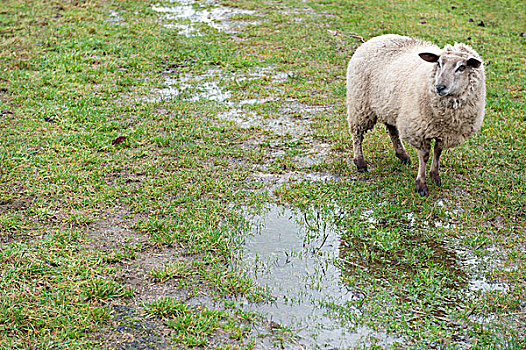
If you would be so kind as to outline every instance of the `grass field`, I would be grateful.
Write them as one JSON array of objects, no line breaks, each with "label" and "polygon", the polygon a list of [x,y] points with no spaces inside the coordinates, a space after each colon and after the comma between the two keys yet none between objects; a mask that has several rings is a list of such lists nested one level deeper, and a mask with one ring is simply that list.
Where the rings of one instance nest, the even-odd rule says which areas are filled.
[{"label": "grass field", "polygon": [[[323,310],[350,332],[366,327],[374,332],[342,348],[447,349],[526,349],[526,82],[526,4],[522,1],[397,1],[293,0],[179,1],[167,2],[96,0],[36,1],[8,0],[0,2],[0,298],[0,349],[85,349],[112,348],[309,349],[292,325],[271,322],[256,309],[274,298],[252,276],[240,258],[248,234],[254,230],[251,215],[263,215],[272,204],[289,208],[305,217],[315,216],[338,234],[339,249],[333,262],[340,272],[339,283],[358,297],[339,304],[327,302]],[[483,129],[459,147],[446,151],[442,161],[442,187],[430,186],[430,197],[423,198],[414,191],[416,152],[408,147],[414,165],[404,166],[395,158],[385,129],[378,125],[365,139],[364,152],[371,171],[359,174],[352,163],[351,142],[345,120],[345,67],[354,50],[365,40],[387,32],[415,36],[443,45],[457,41],[471,44],[484,59],[487,78],[487,107]]]}]

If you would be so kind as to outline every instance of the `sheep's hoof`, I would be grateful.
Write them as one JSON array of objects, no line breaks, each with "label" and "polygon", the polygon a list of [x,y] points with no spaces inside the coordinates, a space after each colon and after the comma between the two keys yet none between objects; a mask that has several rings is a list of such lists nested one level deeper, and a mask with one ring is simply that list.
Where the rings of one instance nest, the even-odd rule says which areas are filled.
[{"label": "sheep's hoof", "polygon": [[439,174],[431,171],[429,174],[429,175],[431,179],[437,186],[441,186],[441,180]]},{"label": "sheep's hoof", "polygon": [[411,164],[411,161],[408,155],[404,153],[399,153],[401,154],[396,154],[397,158],[399,158],[402,164],[409,165]]},{"label": "sheep's hoof", "polygon": [[357,167],[357,170],[360,172],[366,172],[367,170],[367,165],[363,159],[354,159],[354,162]]},{"label": "sheep's hoof", "polygon": [[425,182],[417,180],[416,183],[416,190],[421,196],[426,197],[430,194],[429,193],[427,185]]}]

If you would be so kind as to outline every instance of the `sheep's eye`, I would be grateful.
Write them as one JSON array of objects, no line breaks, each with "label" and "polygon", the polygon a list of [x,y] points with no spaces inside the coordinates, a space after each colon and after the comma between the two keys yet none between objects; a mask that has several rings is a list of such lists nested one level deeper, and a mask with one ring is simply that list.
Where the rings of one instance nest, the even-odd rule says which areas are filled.
[{"label": "sheep's eye", "polygon": [[465,71],[466,67],[465,65],[460,65],[457,69],[457,71],[461,72]]}]

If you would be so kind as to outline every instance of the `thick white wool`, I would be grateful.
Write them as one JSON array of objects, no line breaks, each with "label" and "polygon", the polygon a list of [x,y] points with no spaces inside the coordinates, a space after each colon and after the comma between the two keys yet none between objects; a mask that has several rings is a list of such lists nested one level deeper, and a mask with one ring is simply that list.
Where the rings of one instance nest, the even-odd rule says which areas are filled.
[{"label": "thick white wool", "polygon": [[347,95],[348,121],[353,135],[360,134],[370,129],[377,122],[389,124],[397,127],[401,138],[419,149],[425,148],[425,143],[432,139],[440,141],[444,148],[454,147],[480,129],[484,117],[485,101],[485,75],[483,65],[469,71],[469,83],[459,95],[440,97],[435,91],[435,76],[437,69],[437,64],[426,62],[417,55],[423,52],[430,52],[439,55],[455,55],[466,59],[473,57],[481,61],[479,55],[470,47],[464,44],[446,45],[443,50],[431,43],[422,40],[396,35],[384,35],[369,40],[358,48],[348,64],[347,79]]}]

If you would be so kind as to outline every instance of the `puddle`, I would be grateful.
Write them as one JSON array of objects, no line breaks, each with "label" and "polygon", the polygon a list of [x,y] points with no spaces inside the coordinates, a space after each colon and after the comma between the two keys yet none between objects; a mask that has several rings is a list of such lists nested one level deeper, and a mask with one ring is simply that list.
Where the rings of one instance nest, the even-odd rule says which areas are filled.
[{"label": "puddle", "polygon": [[[253,99],[248,99],[242,100],[237,103],[238,106],[250,105],[254,106],[255,105],[262,104],[278,100],[275,98],[251,98]],[[233,110],[238,112],[240,111],[238,110]]]},{"label": "puddle", "polygon": [[498,282],[498,281],[486,278],[486,274],[490,271],[498,268],[500,264],[499,259],[494,256],[499,254],[498,249],[493,247],[486,249],[492,254],[486,254],[482,256],[477,256],[466,249],[460,248],[455,250],[456,254],[460,257],[463,265],[470,271],[468,283],[468,293],[471,294],[483,293],[495,291],[506,293],[510,290],[509,284]]},{"label": "puddle", "polygon": [[265,116],[252,112],[246,112],[241,109],[235,108],[226,112],[220,113],[216,116],[220,119],[232,121],[236,122],[239,126],[243,128],[260,127],[281,136],[288,135],[300,136],[308,133],[309,129],[309,124],[308,117],[303,118],[286,114],[278,114],[271,116]]},{"label": "puddle", "polygon": [[[253,21],[235,21],[230,19],[234,16],[243,15],[256,15],[255,11],[219,5],[208,8],[200,7],[198,2],[193,0],[171,0],[169,6],[163,6],[159,4],[152,5],[152,10],[159,13],[163,14],[163,19],[167,22],[163,25],[168,28],[178,29],[178,34],[188,37],[195,36],[203,36],[195,25],[201,23],[205,24],[212,28],[229,33],[233,33],[237,30],[249,24],[256,23]],[[208,1],[204,3],[212,6],[212,2]]]},{"label": "puddle", "polygon": [[477,279],[473,279],[469,281],[469,290],[475,292],[480,291],[484,292],[495,291],[500,291],[505,293],[509,291],[509,286],[504,283],[499,283],[495,281],[491,280],[487,280],[483,275],[482,277]]},{"label": "puddle", "polygon": [[266,303],[244,303],[243,308],[263,314],[269,322],[291,328],[297,337],[294,345],[311,349],[344,349],[368,342],[370,338],[380,339],[385,344],[391,344],[398,339],[373,330],[365,326],[350,325],[346,327],[325,305],[342,305],[356,297],[356,293],[348,290],[341,282],[340,269],[333,264],[339,255],[339,236],[322,219],[318,212],[311,215],[297,213],[285,207],[273,205],[267,214],[253,218],[258,226],[246,240],[243,259],[249,272],[257,284],[265,289],[276,300]]},{"label": "puddle", "polygon": [[157,95],[144,98],[149,102],[157,102],[174,98],[180,96],[185,101],[197,102],[203,100],[216,101],[222,103],[226,101],[231,97],[231,92],[222,90],[217,81],[206,81],[221,75],[221,70],[211,69],[200,75],[195,75],[187,73],[176,78],[166,78],[164,83],[167,87],[157,90]]},{"label": "puddle", "polygon": [[309,146],[306,148],[304,154],[299,155],[292,158],[292,162],[301,168],[308,168],[314,165],[323,163],[330,159],[331,149],[332,151],[332,145],[327,143],[320,142],[309,140],[305,138],[303,142]]},{"label": "puddle", "polygon": [[125,11],[119,11],[109,9],[109,16],[108,21],[119,25],[122,24],[123,24],[123,18],[120,14],[124,12]]},{"label": "puddle", "polygon": [[[240,73],[230,76],[220,69],[210,69],[202,74],[192,74],[188,73],[175,77],[167,77],[164,82],[165,88],[157,90],[157,96],[153,96],[146,98],[149,102],[157,102],[161,100],[170,99],[175,97],[189,95],[182,100],[197,102],[203,100],[211,100],[221,102],[233,108],[229,111],[225,112],[225,118],[232,118],[241,113],[242,106],[262,104],[279,100],[277,97],[255,98],[249,98],[235,102],[226,101],[231,98],[231,91],[225,91],[219,86],[219,82],[238,81],[260,79],[273,83],[285,82],[289,77],[291,73],[285,72],[274,72],[274,67],[258,67],[245,74]],[[299,109],[307,111],[311,114],[317,112],[316,108],[303,105],[303,108],[295,108],[291,103],[295,100],[290,100],[284,111],[290,113],[295,112]]]},{"label": "puddle", "polygon": [[[220,83],[226,81],[245,79],[261,79],[272,82],[278,82],[285,81],[291,74],[286,72],[274,72],[273,67],[259,67],[250,71],[246,75],[226,76],[222,70],[211,69],[202,74],[192,74],[188,73],[175,77],[167,77],[164,83],[166,87],[158,90],[154,96],[149,96],[144,99],[149,102],[157,102],[178,97],[185,101],[196,102],[205,100],[218,102],[230,108],[216,115],[218,119],[233,121],[243,128],[261,127],[278,135],[291,135],[299,137],[309,134],[310,130],[310,121],[313,116],[330,110],[333,106],[326,106],[322,105],[316,106],[304,104],[294,99],[283,99],[276,97],[247,98],[239,101],[231,101],[232,93],[221,88]],[[250,107],[268,103],[276,103],[275,112],[270,114],[260,114],[250,110]],[[315,161],[306,158],[298,160],[312,165]],[[316,154],[311,156],[316,158]]]},{"label": "puddle", "polygon": [[[220,102],[224,102],[231,97],[230,92],[224,92],[219,86],[216,82],[204,82],[197,88],[198,92],[187,98],[184,98],[184,100],[193,102],[197,102],[201,100],[207,100]],[[178,92],[181,93],[181,91]]]},{"label": "puddle", "polygon": [[[447,248],[463,268],[462,270],[466,271],[467,293],[472,294],[479,292],[501,291],[506,293],[510,289],[507,284],[485,278],[485,274],[498,266],[498,259],[495,258],[494,254],[490,254],[482,256],[476,256],[466,248],[459,248],[459,245],[453,241],[447,244]],[[421,220],[412,212],[406,213],[404,216],[408,228],[412,229],[416,227],[429,228],[434,227],[446,229],[452,229],[456,227],[450,220],[458,214],[458,210],[451,211],[444,209],[446,216],[446,221],[436,220],[436,219],[431,222]],[[374,210],[371,209],[362,211],[361,219],[371,227],[375,228],[383,224],[383,220],[377,217]],[[438,200],[436,206],[447,208],[443,200]],[[494,253],[497,248],[491,248],[487,250]]]},{"label": "puddle", "polygon": [[[220,119],[233,121],[243,128],[260,127],[281,136],[286,135],[292,135],[298,137],[310,134],[310,119],[317,113],[332,108],[328,106],[312,106],[303,104],[293,99],[263,98],[261,99],[250,99],[242,100],[236,103],[228,103],[234,108],[216,115]],[[276,113],[271,115],[260,115],[251,111],[245,111],[242,107],[246,105],[264,104],[269,102],[278,102],[279,106],[276,110]]]},{"label": "puddle", "polygon": [[[453,220],[455,213],[445,210],[446,217],[444,221],[437,219],[430,220],[429,218],[425,219],[421,219],[412,212],[405,213],[403,217],[403,221],[407,227],[412,229],[421,228],[442,228],[447,230],[456,228],[456,226],[453,222]],[[378,227],[378,225],[385,223],[385,219],[380,218],[375,215],[375,210],[369,209],[363,211],[361,215],[361,219],[366,222],[372,227]]]}]

